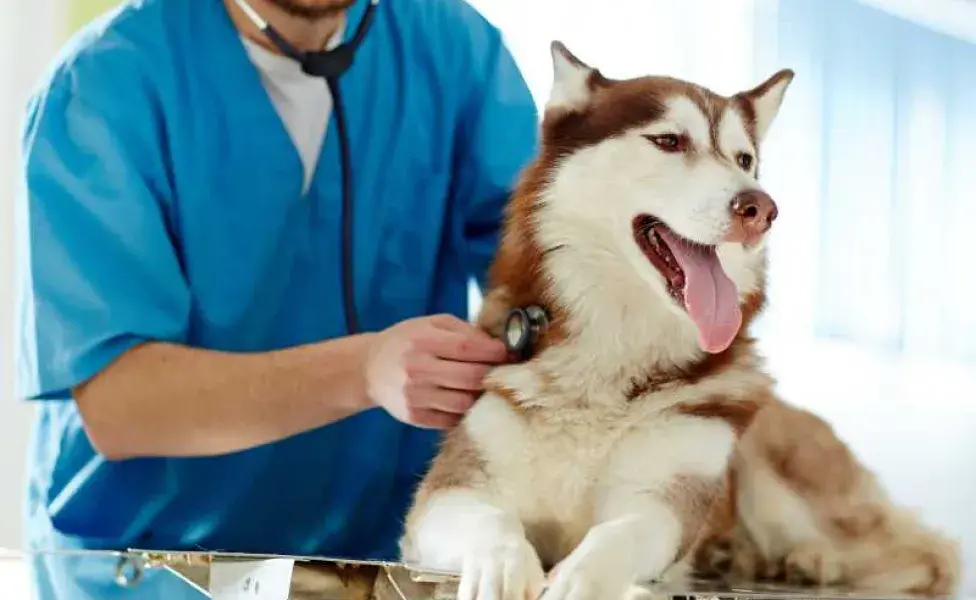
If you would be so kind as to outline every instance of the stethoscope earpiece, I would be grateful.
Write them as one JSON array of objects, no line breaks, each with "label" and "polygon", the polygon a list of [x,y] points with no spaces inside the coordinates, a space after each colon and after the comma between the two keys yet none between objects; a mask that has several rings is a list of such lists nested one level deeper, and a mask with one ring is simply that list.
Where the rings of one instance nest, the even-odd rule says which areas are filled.
[{"label": "stethoscope earpiece", "polygon": [[548,317],[544,309],[535,305],[524,308],[515,308],[511,309],[506,320],[502,337],[505,345],[509,352],[523,361],[530,356],[535,345],[548,327]]}]

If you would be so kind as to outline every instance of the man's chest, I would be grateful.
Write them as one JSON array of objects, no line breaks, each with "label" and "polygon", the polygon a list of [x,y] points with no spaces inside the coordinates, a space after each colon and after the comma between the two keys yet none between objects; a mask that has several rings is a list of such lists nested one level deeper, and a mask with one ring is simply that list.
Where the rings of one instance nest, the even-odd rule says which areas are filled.
[{"label": "man's chest", "polygon": [[[341,148],[333,110],[311,163],[309,146],[295,142],[315,135],[284,117],[267,92],[226,112],[216,111],[206,126],[190,127],[174,138],[172,153],[175,192],[173,227],[200,321],[216,339],[246,326],[258,332],[293,320],[304,332],[341,332],[344,262],[352,262],[353,294],[367,321],[372,312],[411,314],[426,301],[452,219],[450,192],[454,129],[453,113],[424,86],[390,86],[400,94],[383,94],[383,85],[368,95],[353,78],[341,91],[347,128],[350,163],[351,217],[346,224],[343,214]],[[351,252],[342,252],[346,227],[351,235]],[[295,343],[294,334],[285,341]]]}]

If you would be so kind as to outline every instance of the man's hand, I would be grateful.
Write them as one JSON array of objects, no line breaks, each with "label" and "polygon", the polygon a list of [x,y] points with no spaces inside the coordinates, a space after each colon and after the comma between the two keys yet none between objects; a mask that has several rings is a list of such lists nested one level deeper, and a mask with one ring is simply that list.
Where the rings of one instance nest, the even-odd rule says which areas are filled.
[{"label": "man's hand", "polygon": [[507,352],[502,342],[494,339],[472,325],[453,316],[439,315],[408,320],[377,334],[371,342],[365,365],[366,390],[371,399],[399,420],[419,427],[443,429],[455,427],[483,389],[483,380],[490,369],[506,360]]}]

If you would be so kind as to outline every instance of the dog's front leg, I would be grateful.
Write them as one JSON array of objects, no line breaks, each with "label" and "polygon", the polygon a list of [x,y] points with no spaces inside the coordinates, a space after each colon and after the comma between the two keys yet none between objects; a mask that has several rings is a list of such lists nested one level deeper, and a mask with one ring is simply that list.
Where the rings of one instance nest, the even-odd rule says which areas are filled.
[{"label": "dog's front leg", "polygon": [[597,523],[573,552],[553,570],[551,583],[544,600],[619,600],[626,597],[629,588],[635,583],[652,580],[660,576],[675,558],[682,538],[682,523],[669,505],[650,494],[618,493],[615,498],[611,496],[599,512]]},{"label": "dog's front leg", "polygon": [[516,515],[491,502],[489,498],[474,491],[456,489],[440,491],[431,496],[423,515],[410,535],[410,549],[407,553],[422,565],[461,573],[458,600],[536,600],[543,589],[544,575],[538,555],[526,537],[523,526]]}]

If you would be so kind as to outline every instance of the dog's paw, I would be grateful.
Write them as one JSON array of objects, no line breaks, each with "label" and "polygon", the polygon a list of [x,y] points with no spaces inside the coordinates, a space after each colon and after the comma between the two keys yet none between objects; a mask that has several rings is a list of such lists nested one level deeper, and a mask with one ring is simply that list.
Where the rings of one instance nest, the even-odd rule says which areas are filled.
[{"label": "dog's paw", "polygon": [[481,546],[467,554],[464,559],[458,593],[457,600],[536,600],[540,596],[545,584],[545,577],[537,553],[526,539],[511,538],[498,540]]},{"label": "dog's paw", "polygon": [[585,542],[553,569],[549,577],[550,583],[543,600],[620,600],[625,599],[635,579],[635,569],[632,556],[610,549],[599,550],[597,545],[589,545]]}]

